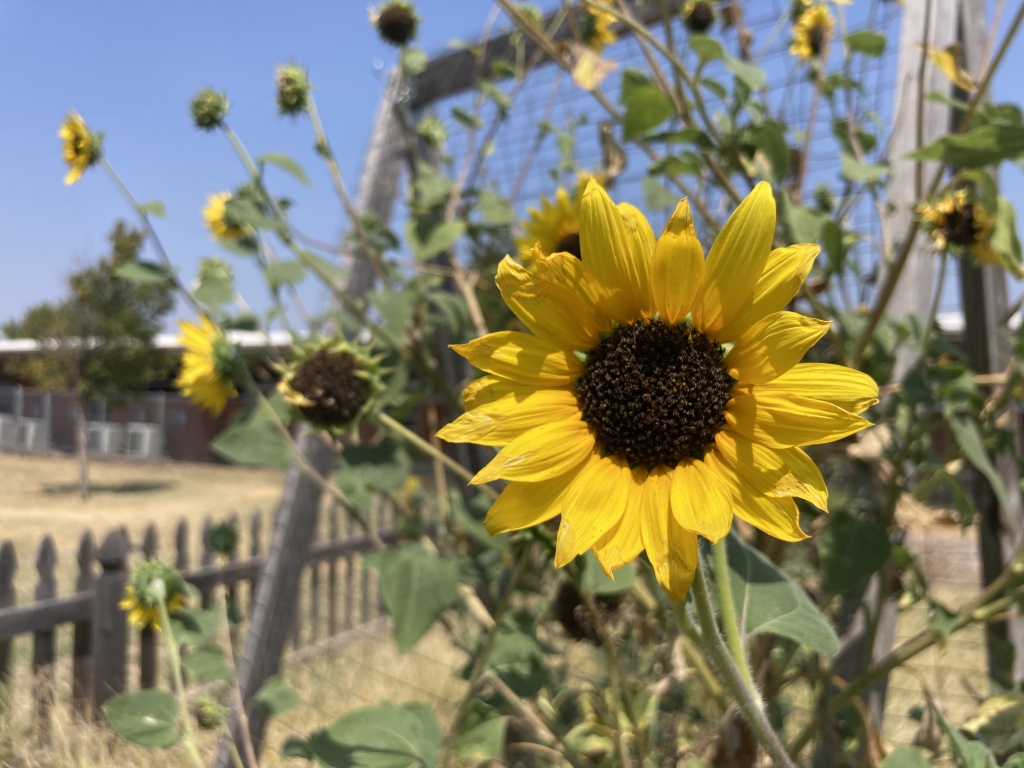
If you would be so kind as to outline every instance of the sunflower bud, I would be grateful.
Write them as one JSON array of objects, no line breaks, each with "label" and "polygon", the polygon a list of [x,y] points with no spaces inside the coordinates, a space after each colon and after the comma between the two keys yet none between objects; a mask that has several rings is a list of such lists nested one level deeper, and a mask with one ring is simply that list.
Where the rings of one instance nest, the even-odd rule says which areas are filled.
[{"label": "sunflower bud", "polygon": [[300,66],[293,64],[279,66],[275,73],[277,92],[276,101],[280,114],[295,116],[305,111],[311,87],[306,71]]},{"label": "sunflower bud", "polygon": [[544,20],[544,13],[538,8],[531,4],[523,2],[518,5],[517,9],[520,15],[534,28],[543,28]]},{"label": "sunflower bud", "polygon": [[207,539],[207,545],[210,550],[225,557],[230,557],[235,554],[239,543],[239,535],[237,526],[234,522],[228,521],[220,523],[212,528],[209,533]]},{"label": "sunflower bud", "polygon": [[197,128],[202,130],[211,131],[221,126],[228,113],[230,106],[226,94],[217,92],[212,89],[208,88],[199,92],[190,104],[191,113]]},{"label": "sunflower bud", "polygon": [[204,730],[214,730],[220,727],[225,721],[228,712],[227,708],[214,698],[208,695],[199,697],[191,705],[192,714],[200,728]]},{"label": "sunflower bud", "polygon": [[371,11],[371,21],[376,27],[380,36],[385,42],[398,46],[405,46],[416,37],[419,19],[412,5],[402,0],[391,0],[375,11]]},{"label": "sunflower bud", "polygon": [[684,22],[688,29],[693,33],[702,34],[711,26],[715,18],[714,10],[711,4],[708,0],[689,0],[685,5],[682,13]]}]

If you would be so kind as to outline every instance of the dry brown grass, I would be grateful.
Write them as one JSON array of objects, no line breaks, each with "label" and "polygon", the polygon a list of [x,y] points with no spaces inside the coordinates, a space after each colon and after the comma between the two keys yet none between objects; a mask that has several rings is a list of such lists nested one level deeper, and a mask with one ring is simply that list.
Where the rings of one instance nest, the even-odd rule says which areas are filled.
[{"label": "dry brown grass", "polygon": [[92,494],[86,502],[78,497],[76,459],[60,454],[48,458],[0,454],[0,481],[3,490],[0,505],[0,539],[13,541],[20,565],[16,581],[20,600],[31,600],[36,581],[35,558],[40,543],[46,534],[53,536],[58,554],[58,589],[64,595],[73,589],[78,545],[84,530],[91,530],[99,543],[107,532],[124,525],[134,546],[141,545],[143,532],[151,522],[157,525],[163,557],[173,560],[174,530],[183,517],[192,523],[192,558],[198,558],[200,526],[205,517],[221,520],[236,512],[247,518],[255,508],[268,515],[279,501],[284,473],[280,470],[258,469],[212,464],[164,462],[159,464],[121,461],[93,461],[90,468]]},{"label": "dry brown grass", "polygon": [[[398,703],[417,700],[431,705],[445,728],[465,685],[455,674],[465,658],[453,648],[442,631],[432,632],[404,656],[397,653],[386,624],[377,622],[367,627],[350,632],[332,647],[300,661],[286,661],[282,676],[300,693],[302,704],[269,724],[261,766],[306,766],[306,761],[282,758],[280,752],[288,736],[305,736],[352,709],[382,701]],[[31,697],[21,696],[9,717],[0,717],[0,768],[121,768],[144,765],[148,768],[186,768],[192,765],[182,747],[151,751],[127,743],[105,730],[70,718],[67,706],[59,706],[53,721],[53,736],[47,747],[41,746],[39,729],[25,724],[33,722]],[[207,765],[212,765],[216,745],[214,736],[203,733],[200,745]],[[66,692],[58,682],[58,697],[66,700]]]}]

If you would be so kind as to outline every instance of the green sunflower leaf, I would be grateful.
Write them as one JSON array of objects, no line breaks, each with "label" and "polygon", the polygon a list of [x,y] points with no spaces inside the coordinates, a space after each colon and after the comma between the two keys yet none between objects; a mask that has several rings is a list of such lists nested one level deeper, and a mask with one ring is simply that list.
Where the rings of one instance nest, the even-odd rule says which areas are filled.
[{"label": "green sunflower leaf", "polygon": [[623,139],[629,141],[641,137],[668,119],[674,111],[671,101],[644,72],[636,69],[628,69],[623,72],[620,100],[625,109],[623,121]]},{"label": "green sunflower leaf", "polygon": [[733,531],[727,539],[728,562],[735,606],[742,631],[749,635],[769,633],[790,639],[825,656],[831,656],[838,652],[839,642],[834,631],[803,589],[761,553],[753,549]]},{"label": "green sunflower leaf", "polygon": [[182,666],[189,671],[202,678],[213,681],[229,681],[233,679],[234,675],[233,671],[228,663],[224,651],[214,645],[206,645],[194,649],[182,658]]},{"label": "green sunflower leaf", "polygon": [[283,681],[278,675],[272,675],[266,679],[254,698],[256,702],[265,713],[271,715],[278,715],[290,710],[299,704],[301,700],[296,690]]},{"label": "green sunflower leaf", "polygon": [[[260,402],[248,408],[210,444],[212,450],[227,460],[237,464],[286,468],[291,465],[292,455],[290,444],[282,435],[272,416]],[[269,405],[281,420],[288,422],[288,409],[282,398],[276,392],[269,400]]]},{"label": "green sunflower leaf", "polygon": [[310,185],[309,179],[302,167],[294,158],[282,153],[266,153],[256,158],[256,162],[260,164],[267,164],[275,166],[286,172],[306,186]]},{"label": "green sunflower leaf", "polygon": [[908,158],[918,160],[940,160],[959,168],[976,168],[994,164],[1007,159],[1014,159],[1024,154],[1024,125],[987,124],[962,134],[947,135],[907,156]]},{"label": "green sunflower leaf", "polygon": [[956,442],[968,460],[988,481],[1002,509],[1010,508],[1005,486],[984,444],[983,436],[976,420],[968,415],[958,413],[948,407],[943,410],[945,419]]},{"label": "green sunflower leaf", "polygon": [[151,689],[118,694],[107,701],[102,708],[109,724],[115,731],[128,740],[145,747],[166,749],[174,745],[180,739],[176,720],[178,705],[174,696],[166,691]]},{"label": "green sunflower leaf", "polygon": [[925,753],[922,749],[915,747],[906,747],[893,750],[881,763],[881,768],[928,768],[930,763]]},{"label": "green sunflower leaf", "polygon": [[871,520],[859,518],[844,512],[837,512],[830,517],[823,533],[818,539],[825,579],[825,588],[829,593],[838,594],[851,592],[863,583],[888,560],[890,552],[890,540],[885,530]]},{"label": "green sunflower leaf", "polygon": [[435,216],[420,216],[409,219],[406,226],[406,236],[410,246],[416,258],[422,261],[426,261],[450,249],[466,232],[466,222],[461,220],[444,221]]},{"label": "green sunflower leaf", "polygon": [[162,284],[172,279],[174,273],[163,265],[152,262],[136,260],[133,259],[124,263],[115,270],[115,275],[119,278],[142,285],[153,284]]},{"label": "green sunflower leaf", "polygon": [[866,29],[862,29],[845,35],[845,41],[851,51],[862,53],[871,56],[879,56],[884,52],[886,45],[886,39],[885,35]]},{"label": "green sunflower leaf", "polygon": [[454,750],[456,756],[462,760],[471,761],[476,764],[482,761],[491,761],[498,760],[502,755],[504,748],[507,719],[503,717],[497,717],[486,721],[460,734],[455,741]]},{"label": "green sunflower leaf", "polygon": [[513,224],[516,218],[514,209],[507,201],[492,190],[486,189],[479,195],[478,210],[485,223],[494,226],[504,226]]},{"label": "green sunflower leaf", "polygon": [[436,718],[426,705],[418,703],[400,705],[383,703],[349,712],[336,720],[328,728],[311,734],[308,745],[322,766],[335,768],[435,768],[442,743],[442,734]]},{"label": "green sunflower leaf", "polygon": [[997,763],[993,755],[986,745],[981,742],[969,740],[956,728],[951,725],[933,698],[926,693],[929,704],[943,733],[947,736],[951,753],[958,768],[997,768]]},{"label": "green sunflower leaf", "polygon": [[386,607],[394,622],[394,637],[400,653],[410,650],[432,625],[438,616],[456,600],[458,583],[458,563],[429,552],[417,542],[397,549],[379,551],[368,564],[380,569],[380,581]]}]

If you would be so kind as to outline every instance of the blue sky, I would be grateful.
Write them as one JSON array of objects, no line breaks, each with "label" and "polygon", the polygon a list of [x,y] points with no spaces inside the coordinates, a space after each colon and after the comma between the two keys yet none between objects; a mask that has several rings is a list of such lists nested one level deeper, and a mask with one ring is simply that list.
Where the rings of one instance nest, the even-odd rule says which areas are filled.
[{"label": "blue sky", "polygon": [[[106,132],[106,156],[141,202],[159,199],[167,206],[167,218],[155,222],[163,242],[186,282],[193,278],[200,258],[219,254],[199,215],[208,193],[232,188],[245,180],[245,172],[222,135],[196,131],[188,114],[188,102],[199,89],[209,86],[226,91],[233,105],[229,121],[253,154],[282,151],[298,158],[314,186],[307,189],[279,171],[269,170],[272,189],[296,200],[295,221],[305,232],[335,241],[345,225],[325,168],[312,151],[312,134],[307,120],[280,118],[274,104],[273,70],[278,64],[294,61],[309,69],[321,113],[351,192],[357,188],[359,170],[387,70],[396,60],[396,51],[380,42],[367,20],[367,2],[310,0],[294,4],[255,0],[245,3],[148,3],[124,0],[95,0],[84,13],[69,4],[0,1],[0,322],[18,317],[31,305],[63,295],[66,276],[107,251],[106,237],[117,218],[133,219],[131,210],[100,168],[91,169],[77,186],[65,187],[58,128],[69,108],[78,110],[93,129]],[[436,54],[452,39],[475,39],[493,7],[484,0],[421,0],[421,46]],[[1016,44],[995,87],[996,99],[1021,99],[1012,75],[1022,67],[1022,45]],[[263,283],[235,257],[229,256],[240,276],[239,289],[259,310],[267,306]],[[306,296],[312,310],[320,309],[327,296],[323,290]],[[1008,194],[1020,205],[1020,190],[1009,189]]]},{"label": "blue sky", "polygon": [[[218,252],[202,224],[200,213],[208,193],[232,188],[244,180],[244,171],[222,135],[196,131],[187,110],[191,97],[205,85],[226,91],[232,104],[230,123],[253,153],[286,152],[300,160],[314,184],[311,191],[279,172],[271,179],[275,190],[298,200],[297,222],[332,241],[341,230],[342,220],[325,168],[311,152],[313,140],[308,121],[277,117],[272,73],[278,64],[294,61],[306,67],[316,87],[318,105],[351,191],[355,190],[364,151],[387,69],[397,60],[395,50],[380,42],[368,21],[367,3],[350,0],[313,1],[291,4],[259,0],[242,3],[99,1],[82,6],[0,0],[0,232],[0,323],[19,316],[30,305],[62,295],[66,276],[107,251],[106,236],[119,216],[131,220],[132,213],[104,173],[93,167],[76,186],[66,187],[58,129],[67,110],[76,109],[93,129],[106,132],[106,156],[139,200],[163,200],[169,215],[156,223],[161,239],[187,282],[194,276],[199,259]],[[487,18],[491,4],[480,0],[429,0],[424,2],[420,44],[438,52],[453,38],[471,38]],[[240,286],[260,306],[263,292],[254,280]]]}]

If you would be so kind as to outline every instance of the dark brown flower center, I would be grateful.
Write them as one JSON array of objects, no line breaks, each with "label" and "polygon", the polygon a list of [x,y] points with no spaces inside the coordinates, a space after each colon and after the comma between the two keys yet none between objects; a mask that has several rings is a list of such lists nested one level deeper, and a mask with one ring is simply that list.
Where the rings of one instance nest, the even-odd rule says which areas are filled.
[{"label": "dark brown flower center", "polygon": [[351,353],[322,349],[300,363],[290,384],[293,389],[311,401],[312,405],[300,408],[301,412],[312,421],[327,426],[344,426],[353,420],[364,406],[370,394],[370,382],[357,375],[361,370],[360,362]]},{"label": "dark brown flower center", "polygon": [[969,246],[976,243],[981,228],[976,221],[973,203],[968,202],[957,208],[946,216],[942,232],[948,242],[953,245],[964,246]]},{"label": "dark brown flower center", "polygon": [[827,41],[827,33],[824,26],[816,26],[808,31],[808,42],[813,55],[817,57],[821,55]]},{"label": "dark brown flower center", "polygon": [[570,253],[578,259],[582,258],[581,254],[580,239],[579,232],[570,232],[562,237],[555,246],[553,252],[566,252]]},{"label": "dark brown flower center", "polygon": [[673,467],[685,459],[701,459],[725,422],[725,413],[735,381],[723,369],[724,348],[688,323],[670,325],[658,318],[618,327],[589,353],[583,374],[577,382],[577,399],[584,419],[593,430],[598,444],[606,455],[617,456],[627,461],[631,467]]},{"label": "dark brown flower center", "polygon": [[381,10],[377,22],[379,33],[384,40],[398,46],[405,45],[415,36],[418,20],[413,10],[409,7],[400,3],[393,3]]},{"label": "dark brown flower center", "polygon": [[714,13],[710,3],[706,2],[702,1],[696,2],[685,18],[685,23],[689,30],[696,33],[703,33],[709,28],[714,20]]}]

